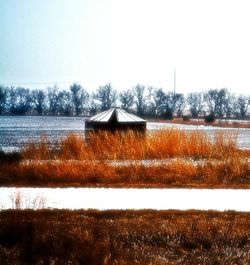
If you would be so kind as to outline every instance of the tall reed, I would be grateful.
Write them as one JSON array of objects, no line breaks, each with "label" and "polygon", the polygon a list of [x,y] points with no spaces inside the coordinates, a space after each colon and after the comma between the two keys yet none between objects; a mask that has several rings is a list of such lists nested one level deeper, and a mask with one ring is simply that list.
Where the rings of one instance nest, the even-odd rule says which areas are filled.
[{"label": "tall reed", "polygon": [[240,155],[237,146],[236,136],[225,132],[214,133],[214,135],[209,135],[204,131],[187,131],[175,129],[169,129],[160,131],[148,132],[144,137],[131,131],[124,133],[117,133],[103,132],[93,133],[87,143],[82,136],[71,134],[52,145],[47,144],[45,137],[38,144],[34,143],[30,144],[23,152],[24,157],[28,159],[62,159],[66,160],[70,159],[85,160],[117,160],[130,159],[134,160],[147,159],[160,159],[174,157],[184,157],[196,159],[209,158],[222,159],[229,156],[236,155]]},{"label": "tall reed", "polygon": [[241,187],[245,188],[250,186],[249,177],[250,173],[249,158],[249,152],[237,148],[236,135],[223,132],[216,132],[212,136],[203,131],[186,131],[174,129],[149,132],[143,137],[131,131],[126,133],[115,133],[101,132],[92,134],[87,143],[83,136],[71,134],[57,142],[50,144],[44,136],[39,143],[32,143],[22,151],[25,160],[18,164],[0,164],[0,184],[8,185],[54,186],[58,185],[67,186],[106,186],[110,185],[126,187],[131,186],[141,187],[150,186],[168,187],[172,186],[179,187],[183,186],[196,187]]}]

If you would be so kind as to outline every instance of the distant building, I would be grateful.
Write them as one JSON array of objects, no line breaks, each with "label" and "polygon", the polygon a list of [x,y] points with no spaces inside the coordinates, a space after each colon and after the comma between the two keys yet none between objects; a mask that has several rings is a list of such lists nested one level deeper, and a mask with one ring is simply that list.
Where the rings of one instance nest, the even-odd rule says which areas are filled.
[{"label": "distant building", "polygon": [[92,131],[109,131],[113,132],[122,131],[126,131],[130,130],[145,134],[146,130],[146,120],[142,119],[141,118],[129,113],[124,110],[120,108],[116,107],[117,108],[112,108],[108,110],[98,114],[90,118],[85,121],[85,129],[87,134]]}]

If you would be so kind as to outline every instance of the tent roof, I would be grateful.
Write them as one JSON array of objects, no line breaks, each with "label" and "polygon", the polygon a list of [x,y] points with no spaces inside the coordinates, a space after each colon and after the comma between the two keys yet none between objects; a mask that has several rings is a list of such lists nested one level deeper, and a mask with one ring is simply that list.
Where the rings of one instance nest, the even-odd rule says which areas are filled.
[{"label": "tent roof", "polygon": [[138,117],[125,111],[125,110],[115,107],[117,108],[112,108],[96,115],[88,119],[88,122],[107,123],[109,122],[115,117],[118,123],[142,123],[146,122],[145,120]]}]

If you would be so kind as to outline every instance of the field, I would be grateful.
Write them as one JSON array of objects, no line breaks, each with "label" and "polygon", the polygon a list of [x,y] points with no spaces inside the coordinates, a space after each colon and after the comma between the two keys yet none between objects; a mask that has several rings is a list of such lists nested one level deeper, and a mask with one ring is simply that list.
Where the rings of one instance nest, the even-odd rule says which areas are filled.
[{"label": "field", "polygon": [[170,187],[225,188],[250,188],[250,172],[249,157],[250,151],[238,149],[236,142],[237,135],[231,133],[221,132],[214,133],[212,138],[203,131],[186,131],[175,129],[169,129],[149,133],[144,137],[131,132],[124,134],[101,133],[92,135],[87,143],[82,136],[72,134],[52,144],[42,137],[38,143],[30,143],[17,158],[0,164],[0,185],[5,186],[41,186],[51,187],[55,186],[94,187]]},{"label": "field", "polygon": [[237,212],[191,211],[155,211],[151,210],[129,211],[65,211],[47,210],[37,211],[27,210],[25,211],[6,211],[0,212],[0,264],[87,264],[97,265],[102,264],[152,264],[156,265],[169,264],[228,264],[250,264],[250,214]]},{"label": "field", "polygon": [[[213,122],[211,123],[207,123],[203,120],[205,119],[195,118],[187,118],[185,121],[185,118],[174,118],[173,120],[169,120],[165,121],[166,120],[159,120],[162,122],[166,122],[170,124],[176,124],[193,125],[198,126],[200,125],[205,126],[209,126],[227,128],[250,128],[250,119],[240,120],[234,119],[236,120],[224,119],[217,119]],[[157,120],[152,120],[155,121]]]},{"label": "field", "polygon": [[[224,212],[209,211],[145,210],[111,210],[107,211],[87,210],[72,211],[71,210],[8,210],[0,211],[0,264],[53,264],[128,265],[137,264],[154,265],[177,264],[250,264],[250,213],[228,211]],[[114,134],[104,133],[91,135],[87,142],[81,136],[73,134],[52,143],[44,136],[38,142],[30,143],[19,153],[0,153],[0,186],[31,187],[132,187],[146,188],[155,187],[160,188],[183,187],[206,188],[250,188],[249,150],[243,150],[238,148],[235,134],[223,132],[208,135],[203,131],[187,131],[175,129],[148,132],[144,137],[131,132],[124,134]],[[21,198],[17,196],[14,202],[19,209]]]}]

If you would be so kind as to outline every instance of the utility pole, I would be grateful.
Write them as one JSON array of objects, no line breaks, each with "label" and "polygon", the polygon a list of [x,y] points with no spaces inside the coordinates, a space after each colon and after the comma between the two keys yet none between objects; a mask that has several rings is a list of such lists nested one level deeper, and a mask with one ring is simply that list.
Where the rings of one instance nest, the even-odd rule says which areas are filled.
[{"label": "utility pole", "polygon": [[174,84],[173,99],[174,102],[173,103],[173,115],[175,111],[176,97],[176,68],[174,68]]}]

